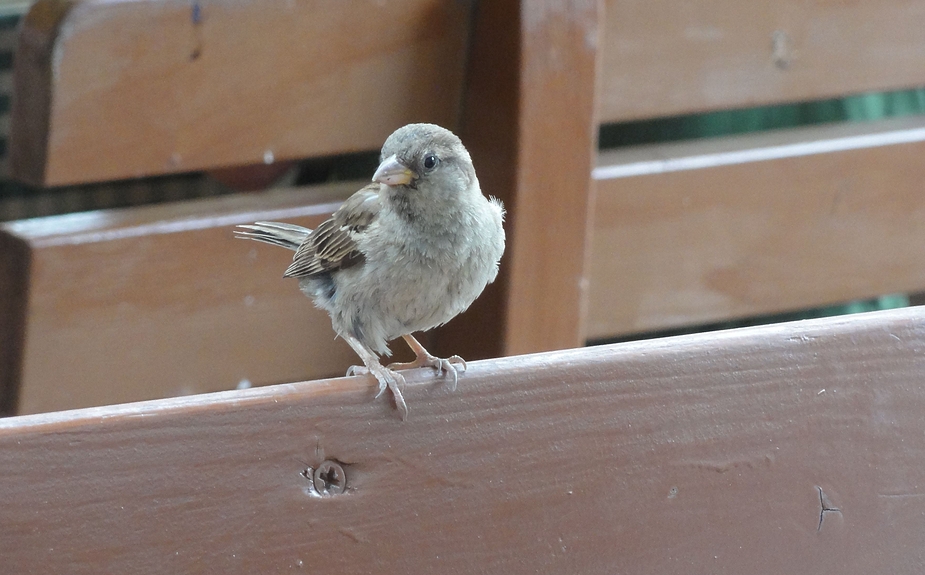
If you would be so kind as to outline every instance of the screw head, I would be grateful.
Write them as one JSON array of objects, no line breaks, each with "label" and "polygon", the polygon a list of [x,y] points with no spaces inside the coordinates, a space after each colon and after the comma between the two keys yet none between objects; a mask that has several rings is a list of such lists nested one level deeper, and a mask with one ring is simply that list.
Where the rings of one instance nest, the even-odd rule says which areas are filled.
[{"label": "screw head", "polygon": [[342,494],[346,491],[346,485],[347,481],[346,474],[342,466],[338,462],[330,460],[324,460],[314,471],[312,479],[315,490],[322,496],[330,496]]}]

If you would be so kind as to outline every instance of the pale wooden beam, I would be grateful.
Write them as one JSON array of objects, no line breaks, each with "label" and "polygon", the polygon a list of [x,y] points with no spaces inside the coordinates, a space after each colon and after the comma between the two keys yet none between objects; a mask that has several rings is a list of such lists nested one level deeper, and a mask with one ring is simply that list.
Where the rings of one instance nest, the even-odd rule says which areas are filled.
[{"label": "pale wooden beam", "polygon": [[49,217],[0,224],[0,264],[7,273],[0,275],[0,342],[5,356],[0,356],[0,388],[8,389],[5,410],[29,413],[167,397],[341,374],[358,359],[345,343],[335,337],[329,318],[299,291],[296,281],[281,278],[293,253],[232,238],[233,225],[261,220],[282,220],[314,228],[365,181],[321,186],[225,196],[195,201]]},{"label": "pale wooden beam", "polygon": [[834,125],[767,132],[752,135],[635,147],[601,153],[594,173],[599,192],[593,227],[588,337],[595,338],[823,306],[850,300],[925,289],[925,199],[921,185],[925,178],[925,120],[916,116],[879,122]]},{"label": "pale wooden beam", "polygon": [[674,0],[606,0],[604,42],[602,46],[601,118],[605,123],[706,111],[842,97],[862,92],[904,89],[925,85],[921,56],[925,47],[925,3],[913,0],[889,0],[878,2],[805,2],[798,0],[743,2],[736,0],[694,0],[680,4]]},{"label": "pale wooden beam", "polygon": [[60,185],[278,161],[327,154],[378,148],[393,129],[413,121],[431,121],[451,128],[456,126],[460,108],[471,3],[415,0],[380,3],[322,0],[292,2],[283,0],[226,2],[174,0],[146,0],[130,2],[39,0],[24,18],[17,54],[11,149],[13,175],[38,185]]}]

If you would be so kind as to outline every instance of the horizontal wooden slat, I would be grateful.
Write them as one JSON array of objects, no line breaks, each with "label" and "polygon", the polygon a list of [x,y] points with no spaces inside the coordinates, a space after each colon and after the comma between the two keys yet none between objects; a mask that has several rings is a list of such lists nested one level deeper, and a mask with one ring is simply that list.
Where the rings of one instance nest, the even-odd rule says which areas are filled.
[{"label": "horizontal wooden slat", "polygon": [[721,109],[827,98],[860,92],[892,90],[925,85],[925,69],[921,64],[925,46],[925,3],[920,0],[891,0],[876,2],[806,2],[799,0],[696,0],[680,3],[673,0],[606,0],[606,29],[602,51],[600,115],[604,123]]},{"label": "horizontal wooden slat", "polygon": [[[139,404],[0,420],[0,549],[6,570],[17,573],[277,573],[302,569],[338,573],[583,573],[758,573],[919,574],[925,559],[925,535],[921,528],[925,480],[925,391],[919,383],[925,370],[925,311],[904,310],[472,363],[453,394],[423,369],[408,377],[409,421],[399,422],[368,378],[338,379]],[[326,460],[341,463],[346,493],[318,497],[302,473]]]},{"label": "horizontal wooden slat", "polygon": [[402,0],[391,2],[316,0],[293,2],[284,0],[234,1],[141,0],[129,2],[40,0],[25,18],[18,50],[11,147],[13,171],[17,176],[37,184],[54,185],[267,162],[357,150],[378,149],[391,131],[410,121],[431,121],[451,128],[458,122],[471,3],[433,0]]},{"label": "horizontal wooden slat", "polygon": [[639,147],[602,153],[595,174],[598,191],[591,249],[589,323],[588,337],[593,338],[803,308],[884,294],[920,291],[925,287],[925,167],[925,118],[910,118],[870,124],[839,125],[765,133],[751,136]]},{"label": "horizontal wooden slat", "polygon": [[[262,220],[282,220],[314,227],[364,182],[229,196],[184,203],[75,214],[0,224],[0,240],[25,246],[27,256],[11,267],[11,277],[20,278],[27,303],[22,361],[0,366],[0,381],[18,389],[18,413],[31,413],[235,388],[242,380],[263,384],[342,374],[357,358],[345,343],[334,338],[329,318],[298,291],[297,282],[280,277],[293,256],[286,250],[233,239],[231,229],[236,224]],[[15,316],[0,325],[2,341],[23,330]]]}]

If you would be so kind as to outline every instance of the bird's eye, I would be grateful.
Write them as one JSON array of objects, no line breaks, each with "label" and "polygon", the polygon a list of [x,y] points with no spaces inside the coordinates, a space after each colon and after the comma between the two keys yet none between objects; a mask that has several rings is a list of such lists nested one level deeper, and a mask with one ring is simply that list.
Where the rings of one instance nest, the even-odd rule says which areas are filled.
[{"label": "bird's eye", "polygon": [[423,162],[423,166],[425,170],[430,171],[434,169],[438,165],[439,159],[434,155],[432,154],[425,157]]}]

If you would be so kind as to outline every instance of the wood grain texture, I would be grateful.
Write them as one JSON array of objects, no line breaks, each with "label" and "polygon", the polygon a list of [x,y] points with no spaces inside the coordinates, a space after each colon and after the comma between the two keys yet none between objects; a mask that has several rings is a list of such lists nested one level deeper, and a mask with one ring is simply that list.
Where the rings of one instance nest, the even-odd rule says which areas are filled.
[{"label": "wood grain texture", "polygon": [[27,255],[8,277],[21,280],[28,307],[24,321],[0,322],[0,337],[25,340],[17,377],[14,370],[5,371],[18,387],[18,413],[29,413],[157,398],[234,388],[244,379],[256,385],[337,375],[357,360],[347,345],[334,337],[329,318],[298,291],[297,282],[281,278],[293,255],[285,250],[233,239],[232,226],[259,220],[283,220],[313,228],[364,182],[350,182],[343,184],[214,198],[200,201],[68,215],[0,224],[0,241],[21,243]]},{"label": "wood grain texture", "polygon": [[613,122],[731,108],[837,97],[846,94],[907,88],[925,84],[925,73],[921,64],[925,43],[925,4],[919,0],[890,0],[878,2],[829,1],[808,3],[798,0],[743,2],[735,0],[697,0],[681,3],[671,0],[606,0],[605,37],[602,49],[602,85],[600,111],[601,121]]},{"label": "wood grain texture", "polygon": [[[274,573],[300,569],[341,573],[601,573],[727,573],[918,574],[925,559],[925,534],[920,527],[925,507],[925,464],[922,375],[925,371],[925,312],[919,308],[472,363],[453,394],[424,369],[411,376],[405,392],[411,409],[409,421],[400,423],[383,400],[373,401],[375,382],[362,378],[328,380],[138,404],[0,420],[0,547],[6,570],[17,573]],[[316,497],[301,472],[332,459],[345,465],[346,493]]]},{"label": "wood grain texture", "polygon": [[11,139],[13,174],[35,184],[54,185],[162,174],[377,148],[395,128],[413,121],[430,121],[453,128],[458,121],[471,6],[468,1],[406,0],[384,3],[353,0],[190,2],[183,0],[147,0],[130,2],[41,0],[30,9],[17,55],[17,78]]},{"label": "wood grain texture", "polygon": [[588,336],[594,338],[812,307],[885,294],[921,291],[925,286],[925,189],[925,120],[915,117],[876,123],[827,126],[715,140],[648,146],[601,154],[596,172],[599,192],[594,219]]},{"label": "wood grain texture", "polygon": [[[508,246],[502,262],[501,287],[489,293],[468,324],[461,322],[437,338],[463,345],[475,325],[495,325],[501,317],[502,336],[485,339],[471,347],[490,355],[523,353],[572,347],[583,342],[584,260],[590,200],[590,168],[593,164],[596,128],[594,118],[596,62],[600,5],[596,0],[527,2],[505,1],[478,5],[463,129],[464,139],[476,165],[484,191],[502,197],[508,210]],[[519,60],[499,62],[498,53],[519,53]],[[491,354],[490,342],[498,342]]]}]

